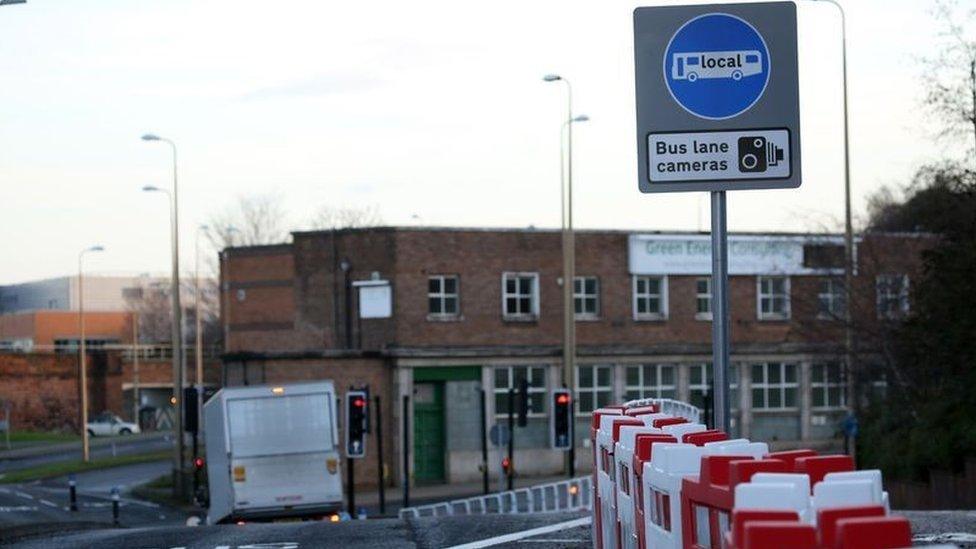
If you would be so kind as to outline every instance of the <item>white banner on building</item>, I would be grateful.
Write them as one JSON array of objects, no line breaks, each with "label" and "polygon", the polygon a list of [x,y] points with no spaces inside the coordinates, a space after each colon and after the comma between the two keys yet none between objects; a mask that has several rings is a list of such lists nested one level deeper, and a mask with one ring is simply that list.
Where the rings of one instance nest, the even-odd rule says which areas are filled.
[{"label": "white banner on building", "polygon": [[[729,264],[728,271],[730,275],[752,275],[773,274],[792,275],[839,274],[843,272],[842,268],[829,268],[809,266],[804,260],[804,246],[843,246],[843,238],[839,236],[774,236],[730,235],[728,239],[729,251]],[[662,275],[707,275],[711,273],[711,244],[709,235],[678,235],[634,234],[629,236],[629,270],[631,274]]]}]

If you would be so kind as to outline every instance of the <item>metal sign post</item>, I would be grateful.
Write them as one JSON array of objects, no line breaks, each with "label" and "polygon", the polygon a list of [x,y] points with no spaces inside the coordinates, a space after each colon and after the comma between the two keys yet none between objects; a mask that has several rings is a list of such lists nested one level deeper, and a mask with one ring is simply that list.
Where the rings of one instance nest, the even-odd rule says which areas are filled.
[{"label": "metal sign post", "polygon": [[801,182],[796,5],[791,2],[645,7],[634,10],[635,69],[639,190],[645,193],[672,192],[710,192],[712,231],[711,250],[714,392],[714,426],[731,432],[729,389],[730,323],[729,303],[727,213],[726,190],[797,188]]}]

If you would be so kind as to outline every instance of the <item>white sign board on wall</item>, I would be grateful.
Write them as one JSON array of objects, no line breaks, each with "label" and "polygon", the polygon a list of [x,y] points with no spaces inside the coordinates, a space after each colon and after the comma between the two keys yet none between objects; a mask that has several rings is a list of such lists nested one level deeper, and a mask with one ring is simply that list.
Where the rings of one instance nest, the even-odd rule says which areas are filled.
[{"label": "white sign board on wall", "polygon": [[359,293],[359,315],[361,319],[384,318],[390,318],[392,315],[392,290],[389,281],[378,280],[376,281],[358,281],[353,283]]},{"label": "white sign board on wall", "polygon": [[[771,236],[729,235],[729,264],[728,271],[730,275],[753,275],[772,274],[793,275],[838,274],[843,272],[843,268],[813,268],[804,266],[804,245],[844,246],[841,236]],[[709,235],[647,235],[635,234],[629,236],[629,270],[631,274],[660,275],[707,275],[711,273],[711,241]]]}]

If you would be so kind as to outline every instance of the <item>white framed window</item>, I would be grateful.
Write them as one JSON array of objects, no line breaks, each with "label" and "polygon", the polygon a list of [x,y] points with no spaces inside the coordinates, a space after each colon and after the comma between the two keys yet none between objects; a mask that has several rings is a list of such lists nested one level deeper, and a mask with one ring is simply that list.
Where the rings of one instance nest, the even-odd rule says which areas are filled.
[{"label": "white framed window", "polygon": [[757,311],[759,320],[785,320],[790,318],[790,278],[785,276],[759,276],[757,280]]},{"label": "white framed window", "polygon": [[797,401],[798,385],[796,364],[775,362],[755,363],[751,366],[752,400],[752,408],[758,410],[795,409],[798,405]]},{"label": "white framed window", "polygon": [[818,303],[817,317],[823,319],[833,319],[844,318],[846,315],[846,297],[843,284],[840,280],[832,278],[820,279],[817,299]]},{"label": "white framed window", "polygon": [[428,316],[436,318],[442,318],[457,317],[459,314],[459,277],[455,275],[436,275],[428,277]]},{"label": "white framed window", "polygon": [[599,279],[594,276],[581,276],[574,278],[574,305],[576,318],[590,319],[599,317],[599,297],[600,291]]},{"label": "white framed window", "polygon": [[[689,365],[689,379],[690,403],[701,409],[705,409],[705,395],[712,392],[713,374],[712,363],[706,362]],[[728,373],[730,408],[736,411],[739,407],[738,396],[738,368],[736,364],[730,364]]]},{"label": "white framed window", "polygon": [[876,277],[877,311],[878,319],[889,319],[900,318],[909,312],[909,276],[900,274],[883,274]]},{"label": "white framed window", "polygon": [[695,318],[699,320],[712,320],[712,290],[711,277],[701,277],[696,279],[696,311]]},{"label": "white framed window", "polygon": [[496,416],[508,416],[508,403],[509,389],[518,389],[522,379],[527,379],[529,383],[528,390],[530,398],[529,411],[530,416],[543,416],[546,412],[547,391],[546,386],[546,365],[527,365],[525,366],[503,366],[494,368],[494,382],[493,387],[495,410]]},{"label": "white framed window", "polygon": [[811,378],[812,408],[843,408],[845,404],[845,386],[843,366],[840,361],[829,361],[821,363],[814,363],[811,367]]},{"label": "white framed window", "polygon": [[502,278],[502,303],[503,319],[508,320],[537,320],[539,312],[539,273],[528,273],[506,272]]},{"label": "white framed window", "polygon": [[668,281],[666,276],[647,276],[639,275],[633,277],[633,308],[635,320],[663,320],[667,318],[668,312]]},{"label": "white framed window", "polygon": [[576,414],[581,415],[589,414],[595,409],[612,404],[613,397],[613,365],[579,365],[576,369]]},{"label": "white framed window", "polygon": [[628,365],[625,369],[625,400],[630,400],[646,398],[674,398],[676,393],[676,381],[675,366],[668,364],[652,364],[650,365]]}]

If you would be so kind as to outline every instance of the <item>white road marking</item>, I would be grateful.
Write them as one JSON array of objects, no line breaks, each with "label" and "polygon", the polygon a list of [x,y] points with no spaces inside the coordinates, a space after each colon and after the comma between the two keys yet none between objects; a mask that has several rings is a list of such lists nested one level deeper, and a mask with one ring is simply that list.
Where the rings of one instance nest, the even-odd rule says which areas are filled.
[{"label": "white road marking", "polygon": [[58,507],[56,503],[43,499],[39,499],[40,503],[49,507]]},{"label": "white road marking", "polygon": [[581,539],[573,539],[563,538],[561,539],[525,539],[517,541],[521,544],[538,543],[542,543],[581,544],[581,543],[585,544],[587,540]]},{"label": "white road marking", "polygon": [[12,507],[4,506],[0,506],[0,513],[7,512],[13,513],[14,512],[30,512],[37,511],[39,507],[33,506],[16,506]]},{"label": "white road marking", "polygon": [[24,498],[31,500],[32,500],[36,499],[32,495],[24,492],[19,491],[15,491],[15,495]]},{"label": "white road marking", "polygon": [[9,489],[4,488],[0,488],[0,494],[4,494],[8,495],[12,493],[11,492]]},{"label": "white road marking", "polygon": [[550,525],[499,536],[465,544],[454,546],[448,549],[479,549],[521,540],[527,538],[549,533],[587,525],[591,524],[591,517],[587,516],[581,518]]}]

